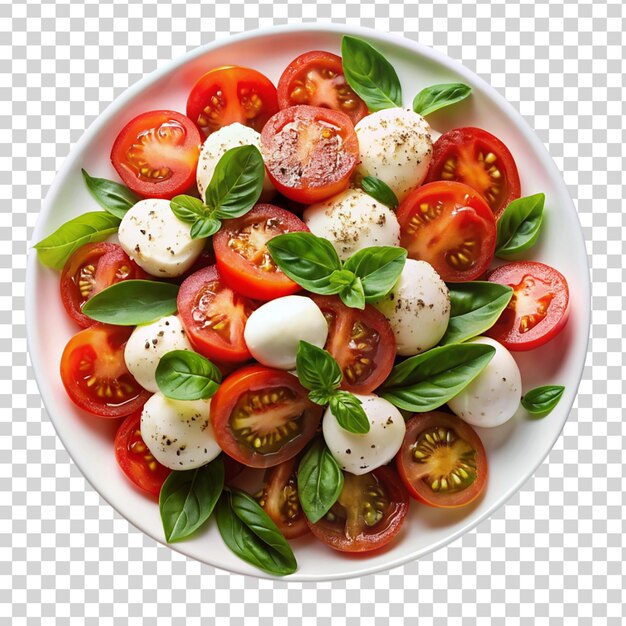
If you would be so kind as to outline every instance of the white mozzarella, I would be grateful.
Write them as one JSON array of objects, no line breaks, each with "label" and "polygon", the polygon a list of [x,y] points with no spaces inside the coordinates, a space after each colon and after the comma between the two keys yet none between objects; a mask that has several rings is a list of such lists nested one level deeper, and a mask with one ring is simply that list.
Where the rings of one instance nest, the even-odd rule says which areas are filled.
[{"label": "white mozzarella", "polygon": [[222,452],[215,439],[209,416],[210,400],[180,401],[169,399],[159,392],[153,395],[144,406],[141,418],[141,436],[152,454],[158,462],[173,470],[193,469],[205,465],[217,457]]},{"label": "white mozzarella", "polygon": [[133,376],[142,387],[154,393],[159,390],[155,377],[156,368],[162,356],[168,352],[175,350],[193,350],[187,338],[179,317],[172,314],[150,324],[137,326],[133,331],[126,344],[124,355],[126,366]]},{"label": "white mozzarella", "polygon": [[395,334],[398,354],[402,356],[413,356],[436,346],[444,334],[448,325],[450,314],[449,290],[436,271],[427,262],[407,259],[400,278],[386,297],[374,304],[387,318]]},{"label": "white mozzarella", "polygon": [[355,395],[361,402],[370,424],[369,433],[361,434],[348,432],[341,427],[329,407],[325,412],[322,423],[323,435],[330,452],[344,470],[356,475],[362,475],[390,462],[401,447],[406,431],[405,422],[398,409],[386,400],[375,395]]},{"label": "white mozzarella", "polygon": [[355,129],[359,142],[360,156],[356,171],[358,177],[373,176],[385,182],[395,193],[400,202],[409,192],[419,186],[426,176],[432,156],[432,142],[430,126],[422,116],[409,109],[391,108],[379,111],[367,116],[355,125]]},{"label": "white mozzarella", "polygon": [[201,253],[206,242],[202,239],[191,239],[191,225],[183,222],[176,217],[170,207],[170,201],[165,199],[147,199],[140,201],[130,208],[121,221],[118,234],[120,245],[131,258],[149,274],[158,277],[174,277],[179,276],[189,269]]},{"label": "white mozzarella", "polygon": [[372,246],[398,246],[400,242],[400,227],[394,212],[390,209],[370,196],[360,189],[351,188],[321,203],[313,205],[306,209],[302,218],[312,233],[330,241],[342,261],[360,249]]},{"label": "white mozzarella", "polygon": [[520,404],[522,393],[522,384],[520,372],[516,362],[508,350],[496,341],[486,337],[478,337],[470,342],[494,346],[496,352],[492,359],[482,372],[466,387],[448,403],[449,408],[458,416],[473,426],[482,427],[496,427],[508,421],[516,412]]},{"label": "white mozzarella", "polygon": [[266,366],[280,369],[291,370],[295,368],[299,341],[303,340],[321,348],[325,345],[328,333],[328,327],[325,317],[319,308],[310,298],[294,295],[275,299],[262,305],[251,314],[246,323],[244,336],[248,349],[255,359]]},{"label": "white mozzarella", "polygon": [[[260,134],[253,129],[238,123],[234,123],[221,128],[210,134],[203,144],[199,158],[196,177],[198,189],[201,198],[204,199],[206,189],[210,182],[220,158],[229,150],[236,147],[248,145],[256,146],[260,151]],[[263,190],[260,200],[266,202],[274,196],[275,190],[266,172],[263,186]]]}]

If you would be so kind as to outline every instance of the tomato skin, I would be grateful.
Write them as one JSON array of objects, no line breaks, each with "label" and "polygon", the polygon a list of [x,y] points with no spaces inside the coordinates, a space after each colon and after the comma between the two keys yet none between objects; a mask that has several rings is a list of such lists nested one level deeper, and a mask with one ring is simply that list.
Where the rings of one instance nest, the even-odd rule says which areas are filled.
[{"label": "tomato skin", "polygon": [[[565,326],[569,317],[569,288],[565,277],[555,269],[542,263],[530,261],[519,261],[505,264],[495,269],[487,277],[488,281],[510,286],[514,289],[513,296],[507,307],[498,320],[486,334],[499,342],[511,351],[525,351],[534,349],[543,345],[555,337]],[[529,326],[528,330],[522,332],[522,319],[519,314],[520,307],[525,313],[524,317]]]},{"label": "tomato skin", "polygon": [[294,294],[301,290],[300,286],[289,278],[274,264],[265,245],[266,241],[282,233],[309,231],[308,227],[298,218],[290,212],[270,204],[257,204],[253,209],[241,218],[225,220],[220,231],[213,236],[213,243],[218,269],[225,282],[241,295],[258,300],[268,301],[280,297]]},{"label": "tomato skin", "polygon": [[310,51],[299,56],[291,62],[280,77],[277,88],[279,109],[284,109],[292,106],[304,104],[338,110],[348,115],[355,126],[369,112],[366,103],[349,87],[344,76],[341,57],[326,51]]},{"label": "tomato skin", "polygon": [[[199,132],[190,119],[178,112],[167,110],[157,110],[144,113],[131,120],[121,131],[114,142],[111,153],[111,162],[124,183],[135,193],[148,198],[171,198],[186,191],[195,184],[197,163],[199,158],[201,139]],[[149,173],[146,177],[140,172],[144,168],[149,168]]]},{"label": "tomato skin", "polygon": [[406,248],[410,258],[429,262],[445,282],[462,282],[475,280],[487,270],[495,254],[496,238],[496,224],[494,216],[485,200],[471,187],[458,182],[438,181],[424,185],[413,191],[401,202],[397,214],[401,229],[401,246]]}]

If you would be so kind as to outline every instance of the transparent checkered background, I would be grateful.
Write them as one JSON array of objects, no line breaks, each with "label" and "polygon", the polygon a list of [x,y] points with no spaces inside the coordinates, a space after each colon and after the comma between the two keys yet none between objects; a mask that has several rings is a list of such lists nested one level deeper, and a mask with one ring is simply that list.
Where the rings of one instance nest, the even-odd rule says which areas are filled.
[{"label": "transparent checkered background", "polygon": [[[463,626],[491,621],[494,625],[623,624],[624,609],[624,426],[622,422],[624,391],[623,320],[624,178],[624,48],[625,12],[619,0],[571,2],[514,2],[510,0],[390,2],[268,1],[255,5],[240,1],[144,1],[32,2],[0,0],[1,127],[0,184],[2,191],[0,265],[0,488],[0,625],[60,624],[113,625],[170,623],[189,626],[230,620],[233,625],[340,624],[367,626],[403,617],[406,624]],[[578,206],[592,267],[594,313],[590,349],[579,396],[563,434],[546,462],[509,503],[471,533],[422,561],[380,575],[319,585],[275,583],[221,572],[187,559],[152,541],[119,517],[87,484],[61,445],[44,410],[27,358],[23,306],[27,243],[49,185],[71,147],[111,100],[141,77],[196,46],[243,31],[290,21],[345,21],[407,35],[459,59],[495,86],[531,123],[557,163]]]}]

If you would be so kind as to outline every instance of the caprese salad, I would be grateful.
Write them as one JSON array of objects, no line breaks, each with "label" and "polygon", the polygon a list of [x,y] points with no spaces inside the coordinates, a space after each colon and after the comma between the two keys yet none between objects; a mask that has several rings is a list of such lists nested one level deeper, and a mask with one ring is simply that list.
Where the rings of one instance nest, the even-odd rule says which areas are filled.
[{"label": "caprese salad", "polygon": [[[510,351],[533,349],[551,340],[567,323],[568,283],[556,269],[524,258],[541,234],[544,194],[522,197],[517,166],[507,146],[486,130],[472,127],[454,128],[434,140],[427,116],[468,97],[472,89],[462,84],[439,84],[422,90],[407,109],[398,75],[382,54],[364,40],[345,36],[340,56],[322,51],[305,52],[288,65],[276,84],[255,69],[231,66],[212,69],[198,79],[188,95],[185,114],[169,110],[148,111],[128,121],[111,144],[111,161],[123,184],[83,173],[88,189],[104,210],[79,215],[35,246],[43,264],[61,271],[60,292],[68,316],[81,328],[69,341],[61,357],[61,380],[72,402],[92,415],[122,420],[113,447],[121,470],[142,491],[158,498],[166,541],[189,537],[213,515],[225,543],[241,558],[274,575],[290,574],[298,567],[288,540],[310,533],[333,549],[348,552],[374,551],[392,541],[406,520],[410,498],[434,507],[461,507],[480,497],[488,482],[488,459],[475,427],[497,427],[513,417],[521,404],[529,413],[546,414],[558,403],[564,388],[547,385],[522,394],[521,374]],[[255,477],[261,487],[247,492]]]}]

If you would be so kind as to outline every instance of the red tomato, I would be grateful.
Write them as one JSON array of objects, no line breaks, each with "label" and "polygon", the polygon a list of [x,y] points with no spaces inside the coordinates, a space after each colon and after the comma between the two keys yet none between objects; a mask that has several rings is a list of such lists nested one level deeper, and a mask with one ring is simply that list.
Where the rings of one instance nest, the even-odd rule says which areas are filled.
[{"label": "red tomato", "polygon": [[166,110],[158,110],[144,113],[131,120],[121,131],[114,142],[111,154],[111,161],[117,172],[127,186],[133,191],[145,197],[169,199],[188,190],[195,183],[201,140],[201,136],[191,120],[178,112]]},{"label": "red tomato", "polygon": [[124,359],[124,351],[126,343],[132,331],[131,327],[112,326],[97,324],[81,331],[72,337],[63,351],[60,368],[62,381],[71,400],[81,408],[99,417],[116,418],[126,416],[141,408],[151,394],[140,386],[127,369]]},{"label": "red tomato", "polygon": [[303,54],[292,61],[280,77],[278,84],[278,105],[282,109],[297,105],[309,105],[337,110],[347,114],[354,125],[369,113],[367,106],[348,84],[344,76],[341,57],[329,52],[319,51],[312,51]]},{"label": "red tomato", "polygon": [[358,140],[351,119],[342,112],[324,108],[301,105],[281,110],[268,121],[261,134],[261,149],[269,177],[278,191],[288,198],[300,203],[309,204],[323,200],[344,190],[357,163],[359,154]]},{"label": "red tomato", "polygon": [[210,266],[193,274],[183,282],[178,293],[177,304],[180,317],[188,338],[195,350],[210,359],[226,363],[246,361],[251,358],[244,339],[244,330],[247,319],[255,307],[254,303],[234,292],[222,279],[216,266]]},{"label": "red tomato", "polygon": [[218,269],[225,282],[242,295],[259,300],[268,300],[296,293],[301,290],[300,286],[285,275],[276,265],[272,259],[266,246],[267,241],[278,235],[290,232],[308,231],[307,226],[298,218],[290,212],[270,204],[258,204],[248,213],[240,218],[224,221],[222,228],[213,238],[213,243]]},{"label": "red tomato", "polygon": [[480,128],[467,127],[452,130],[445,133],[434,143],[433,155],[426,182],[441,180],[463,182],[483,195],[498,220],[504,209],[511,201],[520,197],[520,180],[515,162],[509,150],[497,137]]},{"label": "red tomato", "polygon": [[412,497],[430,506],[445,508],[454,508],[466,505],[475,500],[484,490],[488,476],[487,458],[482,442],[471,426],[456,416],[438,411],[415,414],[406,424],[406,434],[401,448],[397,455],[396,460],[400,477]]},{"label": "red tomato", "polygon": [[217,130],[233,123],[241,123],[260,132],[267,121],[278,109],[276,89],[269,79],[258,71],[248,68],[236,66],[227,66],[214,69],[203,75],[192,88],[187,101],[187,115],[197,126],[205,137]]},{"label": "red tomato", "polygon": [[461,282],[474,280],[487,270],[494,256],[496,240],[496,224],[493,214],[483,198],[473,189],[461,183],[440,181],[424,185],[413,191],[403,200],[398,209],[397,214],[401,229],[401,245],[407,249],[410,258],[429,262],[446,282]]},{"label": "red tomato", "polygon": [[384,382],[393,368],[396,351],[395,336],[385,316],[368,303],[363,311],[348,307],[336,296],[313,296],[312,298],[324,314],[329,326],[329,333],[325,348],[337,361],[343,373],[341,388],[353,393],[369,394]]},{"label": "red tomato", "polygon": [[382,466],[369,473],[359,476],[344,472],[344,486],[338,500],[324,517],[314,524],[307,519],[307,524],[314,535],[335,550],[346,552],[365,552],[375,550],[388,544],[398,533],[406,517],[409,506],[409,498],[395,471],[387,466]]},{"label": "red tomato", "polygon": [[86,244],[74,252],[66,263],[61,274],[60,289],[63,304],[69,316],[81,326],[87,328],[96,322],[80,312],[86,301],[94,295],[113,284],[129,279],[139,279],[147,277],[145,272],[129,258],[118,244],[103,242]]},{"label": "red tomato", "polygon": [[140,429],[141,411],[137,411],[126,418],[120,427],[115,438],[115,453],[117,462],[124,473],[136,486],[155,496],[159,495],[162,484],[171,472],[169,468],[162,465],[153,457],[142,438]]},{"label": "red tomato", "polygon": [[268,368],[260,365],[251,365],[237,371],[223,381],[211,402],[211,420],[216,440],[224,452],[248,467],[273,467],[297,455],[313,436],[319,424],[323,408],[312,403],[308,398],[308,393],[295,376],[285,371]]},{"label": "red tomato", "polygon": [[531,350],[544,344],[557,335],[564,327],[568,319],[569,309],[569,291],[567,282],[563,275],[553,268],[542,263],[527,261],[521,261],[502,265],[489,274],[488,281],[513,287],[514,292],[509,304],[493,327],[486,333],[510,350],[517,351]]}]

